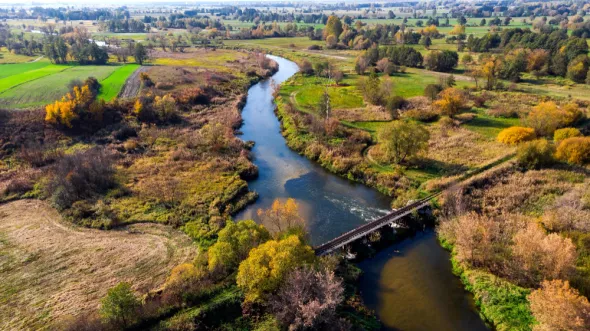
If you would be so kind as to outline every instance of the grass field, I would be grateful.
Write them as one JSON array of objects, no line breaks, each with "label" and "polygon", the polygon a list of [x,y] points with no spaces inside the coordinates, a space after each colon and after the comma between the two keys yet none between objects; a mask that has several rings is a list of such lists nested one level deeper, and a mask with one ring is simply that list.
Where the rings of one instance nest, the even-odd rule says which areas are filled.
[{"label": "grass field", "polygon": [[15,75],[22,74],[26,72],[43,68],[49,65],[49,62],[38,61],[38,62],[29,63],[11,64],[0,65],[0,79]]},{"label": "grass field", "polygon": [[0,80],[0,106],[15,108],[24,108],[41,106],[51,102],[60,98],[68,91],[68,83],[73,80],[84,80],[89,77],[94,77],[99,81],[103,80],[120,67],[116,66],[78,66],[54,65],[48,65],[46,67],[21,74],[11,76]]},{"label": "grass field", "polygon": [[8,50],[4,47],[0,47],[0,64],[22,63],[29,62],[34,60],[38,58],[40,56],[33,56],[21,55],[13,54],[7,51]]},{"label": "grass field", "polygon": [[56,324],[69,316],[96,311],[102,298],[109,288],[122,281],[130,282],[141,295],[159,286],[164,282],[171,268],[194,258],[195,249],[190,239],[182,233],[169,227],[151,224],[134,225],[120,231],[113,230],[107,231],[76,228],[64,222],[58,212],[45,202],[34,200],[21,200],[0,206],[0,286],[0,330],[45,330],[60,329]]},{"label": "grass field", "polygon": [[[4,78],[0,79],[0,99],[6,91],[21,85],[30,81],[36,80],[46,76],[52,75],[68,69],[72,66],[64,65],[55,65],[51,64],[53,65],[48,65],[39,69],[14,74]],[[5,65],[7,69],[14,65]],[[21,66],[20,64],[15,66]]]},{"label": "grass field", "polygon": [[120,67],[113,72],[105,79],[101,81],[101,89],[98,98],[107,101],[109,101],[116,97],[130,75],[141,66],[140,65],[134,64],[129,64]]}]

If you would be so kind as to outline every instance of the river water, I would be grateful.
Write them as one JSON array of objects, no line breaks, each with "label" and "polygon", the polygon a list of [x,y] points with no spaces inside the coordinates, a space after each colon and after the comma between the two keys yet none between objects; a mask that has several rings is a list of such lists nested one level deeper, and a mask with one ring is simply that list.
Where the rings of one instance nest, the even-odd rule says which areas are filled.
[{"label": "river water", "polygon": [[[241,139],[255,141],[253,150],[254,162],[259,167],[259,178],[249,182],[250,189],[259,193],[259,199],[237,215],[235,219],[255,219],[257,209],[269,207],[275,199],[294,198],[298,202],[302,216],[306,219],[312,243],[316,245],[328,240],[390,211],[390,199],[374,190],[331,174],[316,164],[290,150],[280,132],[280,124],[274,113],[271,79],[280,84],[299,71],[296,64],[280,57],[269,56],[279,64],[279,71],[269,79],[252,86],[248,92],[248,99],[242,112],[243,122]],[[364,261],[360,265],[364,272],[360,287],[366,304],[377,312],[387,330],[487,330],[474,309],[471,298],[462,288],[459,280],[452,275],[449,254],[438,245],[434,232],[425,232],[391,247],[377,254],[374,258]]]}]

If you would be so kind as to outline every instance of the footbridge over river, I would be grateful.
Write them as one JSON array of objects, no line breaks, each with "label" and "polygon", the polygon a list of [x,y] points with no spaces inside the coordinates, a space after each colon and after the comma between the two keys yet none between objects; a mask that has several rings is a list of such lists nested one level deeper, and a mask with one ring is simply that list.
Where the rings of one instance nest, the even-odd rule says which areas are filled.
[{"label": "footbridge over river", "polygon": [[360,238],[368,235],[384,226],[391,224],[399,220],[413,212],[421,209],[429,205],[431,200],[441,194],[440,192],[428,196],[412,203],[402,208],[395,210],[384,216],[362,225],[335,238],[325,243],[314,248],[316,255],[320,256],[329,254]]}]

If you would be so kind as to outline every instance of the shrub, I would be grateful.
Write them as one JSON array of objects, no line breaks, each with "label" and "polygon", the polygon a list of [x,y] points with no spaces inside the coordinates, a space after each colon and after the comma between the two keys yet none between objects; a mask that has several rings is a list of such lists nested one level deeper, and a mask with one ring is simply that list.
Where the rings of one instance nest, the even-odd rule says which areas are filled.
[{"label": "shrub", "polygon": [[497,140],[502,143],[512,145],[518,144],[518,143],[535,139],[535,130],[531,128],[522,127],[518,127],[514,126],[503,130],[498,134]]},{"label": "shrub", "polygon": [[543,139],[522,143],[518,148],[517,155],[517,160],[520,166],[530,169],[537,169],[551,165],[554,161],[554,157],[555,147],[546,140]]},{"label": "shrub", "polygon": [[56,164],[54,176],[49,186],[53,202],[58,209],[64,209],[68,208],[76,201],[90,198],[107,190],[114,187],[116,183],[114,176],[114,171],[111,158],[103,152],[96,149],[92,149],[84,152],[65,157],[61,161]]},{"label": "shrub", "polygon": [[580,118],[580,112],[576,104],[569,104],[559,109],[554,102],[550,101],[548,102],[542,102],[537,105],[533,109],[528,115],[526,121],[529,126],[535,129],[536,133],[541,136],[547,136],[552,135],[556,129],[572,124]]},{"label": "shrub", "polygon": [[590,137],[571,137],[573,138],[568,138],[562,141],[559,145],[556,152],[556,159],[572,164],[576,164],[581,165],[589,161],[590,161]]},{"label": "shrub", "polygon": [[435,110],[431,108],[422,109],[416,108],[404,112],[402,113],[402,117],[423,122],[429,122],[433,121],[437,119],[439,115],[436,110]]},{"label": "shrub", "polygon": [[583,136],[581,132],[576,128],[562,128],[564,129],[559,129],[554,132],[554,140],[555,142],[559,142],[566,139],[574,137],[579,137]]}]

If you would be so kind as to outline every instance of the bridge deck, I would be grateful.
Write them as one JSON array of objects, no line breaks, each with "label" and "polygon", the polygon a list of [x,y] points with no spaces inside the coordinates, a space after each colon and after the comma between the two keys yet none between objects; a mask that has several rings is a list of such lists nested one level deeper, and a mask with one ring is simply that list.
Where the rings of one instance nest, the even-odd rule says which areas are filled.
[{"label": "bridge deck", "polygon": [[441,193],[436,193],[429,196],[390,213],[382,217],[362,225],[331,240],[315,248],[316,255],[320,256],[328,254],[342,247],[347,244],[367,235],[384,226],[402,218],[407,215],[428,205],[432,199]]}]

